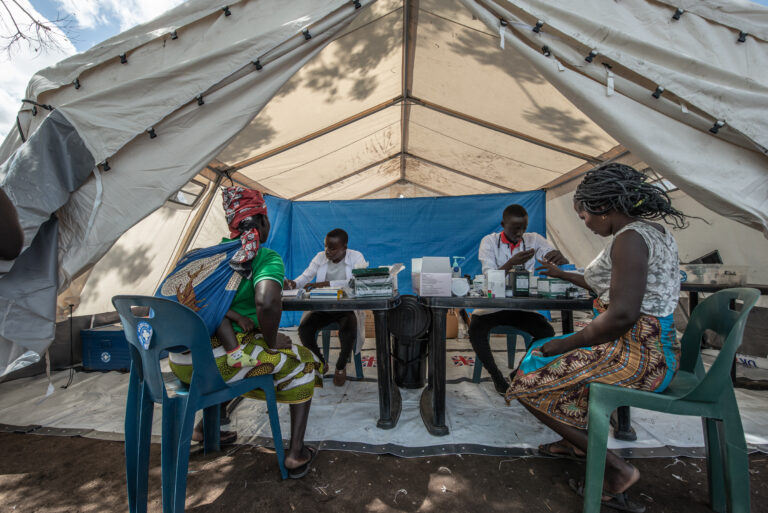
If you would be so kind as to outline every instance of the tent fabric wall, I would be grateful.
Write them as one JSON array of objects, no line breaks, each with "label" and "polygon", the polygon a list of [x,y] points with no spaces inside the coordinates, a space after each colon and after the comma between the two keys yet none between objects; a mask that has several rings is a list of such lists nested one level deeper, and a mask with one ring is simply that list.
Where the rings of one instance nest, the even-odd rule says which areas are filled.
[{"label": "tent fabric wall", "polygon": [[[33,100],[43,100],[56,107],[56,112],[71,123],[97,163],[109,158],[110,170],[92,178],[71,194],[67,203],[59,210],[59,291],[67,288],[71,280],[94,265],[126,230],[164,204],[167,198],[207,165],[264,106],[277,90],[355,17],[357,11],[354,4],[340,0],[329,1],[303,0],[289,4],[265,0],[241,3],[242,16],[226,16],[221,10],[190,26],[190,37],[179,41],[194,51],[187,55],[181,45],[172,45],[168,34],[154,34],[155,38],[131,55],[130,66],[124,67],[117,58],[106,62],[98,89],[84,89],[80,98],[71,84],[38,97],[34,91],[28,91]],[[25,233],[41,223],[39,218],[23,215],[26,207],[51,212],[60,205],[35,204],[36,198],[17,198],[13,191],[17,176],[35,177],[39,172],[32,166],[12,169],[2,177],[3,186],[18,208]],[[34,338],[50,342],[54,315],[35,324],[39,332]],[[81,61],[93,53],[99,53],[98,48],[71,58]],[[257,71],[253,59],[264,58],[263,68]],[[153,127],[158,137],[152,139],[144,132]],[[55,293],[46,301],[55,312]],[[310,40],[301,33],[304,28],[314,31]],[[203,106],[194,100],[198,94],[205,94]],[[2,344],[15,343],[13,332]],[[0,375],[11,362],[0,362]],[[54,122],[50,115],[40,125]]]},{"label": "tent fabric wall", "polygon": [[[595,1],[579,0],[560,5],[537,0],[362,0],[363,10],[346,0],[243,0],[228,3],[232,16],[226,16],[221,4],[193,0],[40,73],[29,83],[28,98],[55,107],[54,115],[25,103],[18,118],[25,137],[34,138],[60,117],[72,126],[91,160],[74,171],[85,183],[55,191],[56,203],[41,205],[13,193],[18,180],[39,180],[37,170],[0,168],[0,181],[22,213],[22,225],[30,238],[55,209],[59,219],[58,278],[60,293],[95,265],[130,227],[144,219],[199,171],[214,179],[226,175],[281,198],[305,201],[346,200],[403,194],[444,196],[507,193],[550,186],[610,157],[619,142],[702,204],[748,226],[768,231],[767,129],[766,110],[768,67],[764,23],[768,10],[738,1],[682,1],[685,15],[672,22],[673,3],[650,0]],[[215,236],[210,224],[221,212],[211,203],[196,234],[188,232],[166,262],[152,263],[152,274],[162,272],[191,239],[193,245]],[[8,163],[31,147],[15,131],[0,145],[0,159]],[[295,226],[296,207],[277,203],[274,210],[288,209],[287,224]],[[708,131],[719,118],[726,123],[715,135]],[[68,301],[76,301],[78,284],[66,292]],[[658,84],[666,87],[659,99],[650,96]],[[287,260],[292,261],[294,248],[284,240]],[[539,34],[530,30],[539,18],[545,23]],[[750,33],[743,44],[737,42],[740,29]],[[583,59],[593,49],[599,52],[590,64]],[[51,330],[40,324],[40,341]],[[500,33],[499,18],[510,22]],[[545,44],[551,56],[540,53]]]},{"label": "tent fabric wall", "polygon": [[[114,310],[110,300],[115,291],[131,292],[152,295],[164,277],[171,269],[186,233],[194,228],[191,224],[199,209],[206,207],[202,202],[194,208],[184,208],[169,202],[130,228],[109,250],[90,271],[81,293],[62,293],[59,297],[59,312],[69,315],[67,305],[73,302],[77,307],[76,314],[81,315],[97,314]],[[220,209],[221,201],[218,191],[212,191],[216,196],[212,202]],[[79,295],[82,301],[76,301]],[[64,320],[59,316],[58,321]]]},{"label": "tent fabric wall", "polygon": [[[759,39],[749,39],[749,46],[737,47],[738,32],[690,13],[679,28],[668,7],[638,0],[612,4],[612,9],[603,9],[595,2],[569,3],[566,9],[555,4],[536,1],[490,2],[488,10],[471,0],[461,0],[490,26],[498,26],[500,17],[520,26],[530,26],[530,20],[544,20],[546,28],[537,33],[529,30],[504,31],[510,50],[522,55],[570,100],[626,147],[694,198],[726,216],[768,233],[768,118],[764,115],[768,107],[768,43]],[[718,119],[727,122],[715,135],[708,131]],[[657,84],[666,89],[658,100],[650,96]],[[723,170],[738,170],[740,180],[732,180]],[[599,52],[589,63],[584,56],[593,50]],[[541,52],[542,44],[548,47],[550,56]],[[729,47],[740,49],[736,52],[722,50]],[[643,24],[637,23],[642,9]]]}]

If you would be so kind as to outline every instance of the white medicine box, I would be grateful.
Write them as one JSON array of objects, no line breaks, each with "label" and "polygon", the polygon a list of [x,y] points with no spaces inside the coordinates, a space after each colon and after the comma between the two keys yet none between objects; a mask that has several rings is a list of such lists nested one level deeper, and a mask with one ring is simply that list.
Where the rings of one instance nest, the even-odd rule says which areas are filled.
[{"label": "white medicine box", "polygon": [[452,296],[451,289],[452,270],[449,257],[424,257],[422,258],[412,259],[412,283],[413,289],[416,294],[421,296],[448,297]]}]

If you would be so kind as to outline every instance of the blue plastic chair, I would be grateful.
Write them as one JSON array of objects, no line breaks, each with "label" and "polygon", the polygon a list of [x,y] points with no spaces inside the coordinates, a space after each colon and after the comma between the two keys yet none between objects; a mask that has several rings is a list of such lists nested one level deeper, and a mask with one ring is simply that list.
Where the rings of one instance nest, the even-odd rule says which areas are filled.
[{"label": "blue plastic chair", "polygon": [[[531,346],[533,336],[528,333],[511,326],[496,326],[489,333],[506,334],[508,359],[508,369],[515,369],[515,358],[517,337],[521,336],[525,344],[526,350]],[[480,381],[483,366],[476,353],[474,363],[473,383],[479,383]]]},{"label": "blue plastic chair", "polygon": [[[329,362],[330,341],[331,331],[340,329],[337,323],[332,323],[325,326],[322,330],[322,336],[323,354],[325,362]],[[358,380],[363,380],[363,373],[362,362],[360,353],[353,353],[354,363]]]},{"label": "blue plastic chair", "polygon": [[[600,512],[610,415],[619,406],[629,406],[672,414],[701,417],[706,450],[711,508],[717,512],[748,513],[750,509],[749,464],[746,442],[730,374],[731,368],[736,351],[741,344],[748,314],[759,298],[759,290],[747,288],[736,288],[719,291],[700,303],[693,312],[681,341],[680,367],[667,389],[661,394],[599,383],[590,383],[588,414],[588,443],[583,512],[588,513]],[[724,337],[723,347],[709,370],[705,372],[700,353],[701,339],[709,328]],[[740,310],[735,309],[736,300],[743,302]]]},{"label": "blue plastic chair", "polygon": [[[126,407],[125,428],[127,487],[130,513],[146,512],[150,445],[154,403],[162,404],[161,468],[163,513],[184,512],[190,445],[196,411],[203,409],[204,449],[205,453],[219,450],[219,404],[255,389],[262,389],[265,393],[275,448],[282,477],[287,479],[287,472],[284,466],[284,452],[278,416],[273,376],[267,375],[249,378],[227,385],[221,376],[214,360],[207,329],[201,318],[189,308],[167,299],[142,296],[114,296],[112,302],[120,316],[130,349],[131,367]],[[187,349],[191,350],[194,371],[187,392],[168,397],[159,363],[161,350],[179,352]],[[148,323],[153,333],[145,349],[137,333],[138,323]],[[149,317],[136,317],[131,310],[134,306],[151,308]]]}]

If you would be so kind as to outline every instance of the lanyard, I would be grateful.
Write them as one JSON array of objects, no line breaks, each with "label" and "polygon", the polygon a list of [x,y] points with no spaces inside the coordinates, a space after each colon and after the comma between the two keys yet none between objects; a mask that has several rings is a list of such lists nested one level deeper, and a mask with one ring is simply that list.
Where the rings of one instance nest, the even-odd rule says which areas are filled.
[{"label": "lanyard", "polygon": [[[521,236],[522,250],[520,251],[525,252],[526,250],[526,246],[524,236]],[[502,233],[499,234],[497,241],[497,249],[501,248],[500,247]],[[512,248],[510,248],[510,253],[512,253]]]}]

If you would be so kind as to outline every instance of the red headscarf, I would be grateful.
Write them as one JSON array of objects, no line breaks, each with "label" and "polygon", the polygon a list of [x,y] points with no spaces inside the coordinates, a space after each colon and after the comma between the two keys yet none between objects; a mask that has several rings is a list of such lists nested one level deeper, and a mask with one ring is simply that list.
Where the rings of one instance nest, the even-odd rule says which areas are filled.
[{"label": "red headscarf", "polygon": [[223,205],[227,222],[230,229],[230,238],[240,237],[242,247],[230,261],[235,264],[240,264],[252,260],[256,255],[259,245],[259,233],[257,229],[252,228],[243,232],[239,229],[240,222],[249,217],[261,214],[267,215],[267,209],[261,192],[241,187],[227,187],[222,190]]}]

